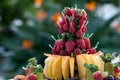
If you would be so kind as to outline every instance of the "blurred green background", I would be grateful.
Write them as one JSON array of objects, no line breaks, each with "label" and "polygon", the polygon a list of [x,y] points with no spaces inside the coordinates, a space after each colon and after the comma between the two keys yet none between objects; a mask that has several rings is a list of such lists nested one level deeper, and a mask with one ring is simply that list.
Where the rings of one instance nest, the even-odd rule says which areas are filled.
[{"label": "blurred green background", "polygon": [[51,37],[53,34],[56,38],[58,34],[58,27],[56,23],[57,19],[61,14],[62,9],[67,6],[68,7],[74,7],[76,3],[78,7],[78,8],[85,9],[88,15],[89,25],[88,23],[87,30],[88,28],[87,33],[94,33],[94,34],[91,38],[91,40],[92,46],[96,46],[94,45],[99,41],[100,43],[98,47],[98,50],[100,50],[104,52],[104,53],[108,52],[112,53],[115,52],[119,54],[120,52],[120,0],[0,0],[0,80],[5,80],[8,78],[14,78],[12,77],[18,74],[24,74],[24,72],[21,68],[27,64],[27,60],[32,57],[36,57],[41,65],[44,66],[44,60],[45,58],[44,53],[51,53],[51,48],[50,50],[49,44],[53,45],[54,41]]}]

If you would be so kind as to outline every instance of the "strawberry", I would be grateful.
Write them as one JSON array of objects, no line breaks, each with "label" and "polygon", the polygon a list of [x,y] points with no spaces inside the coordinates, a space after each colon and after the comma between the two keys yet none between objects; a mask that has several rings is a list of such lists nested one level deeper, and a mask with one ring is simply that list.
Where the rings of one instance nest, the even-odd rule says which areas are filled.
[{"label": "strawberry", "polygon": [[60,49],[60,45],[59,40],[56,40],[54,45],[53,48],[53,50],[54,48],[56,52],[59,52],[61,48]]},{"label": "strawberry", "polygon": [[75,31],[75,26],[74,28],[75,25],[73,21],[71,21],[70,24],[69,31],[70,33],[74,33]]},{"label": "strawberry", "polygon": [[88,54],[95,54],[96,53],[96,49],[94,48],[90,48],[88,49],[87,50]]},{"label": "strawberry", "polygon": [[102,75],[100,71],[98,71],[94,73],[93,76],[95,80],[103,80],[103,79]]},{"label": "strawberry", "polygon": [[67,7],[65,13],[66,15],[71,16],[72,15],[71,10],[71,9]]},{"label": "strawberry", "polygon": [[67,23],[63,25],[63,29],[64,31],[68,30],[68,24]]},{"label": "strawberry", "polygon": [[28,68],[26,68],[25,73],[26,77],[27,76],[29,71]]},{"label": "strawberry", "polygon": [[60,55],[65,56],[67,55],[67,52],[65,50],[61,50],[60,53]]},{"label": "strawberry", "polygon": [[87,30],[86,26],[83,26],[81,30],[82,32],[86,32]]},{"label": "strawberry", "polygon": [[61,41],[59,41],[61,49],[65,47],[65,41],[61,39],[59,40]]},{"label": "strawberry", "polygon": [[83,32],[80,30],[76,33],[76,35],[78,38],[82,37]]},{"label": "strawberry", "polygon": [[61,34],[65,32],[62,27],[59,27],[59,33]]},{"label": "strawberry", "polygon": [[87,49],[91,48],[90,41],[90,39],[88,38],[84,38],[84,43],[85,41],[86,47]]},{"label": "strawberry", "polygon": [[84,25],[86,20],[81,19],[79,22],[79,23],[80,28],[81,30]]},{"label": "strawberry", "polygon": [[52,53],[56,55],[57,54],[61,51],[60,50],[64,48],[65,46],[65,41],[61,39],[57,40],[56,40],[52,50]]},{"label": "strawberry", "polygon": [[52,54],[57,55],[58,53],[53,46],[52,53]]},{"label": "strawberry", "polygon": [[86,47],[85,43],[83,39],[79,39],[77,40],[76,41],[76,45],[80,47],[81,49],[85,49]]},{"label": "strawberry", "polygon": [[78,14],[77,10],[72,9],[74,10],[72,10],[72,15],[76,18],[80,18],[82,17]]},{"label": "strawberry", "polygon": [[82,53],[80,49],[78,48],[77,47],[74,51],[75,55],[78,55]]},{"label": "strawberry", "polygon": [[82,26],[84,25],[87,19],[86,15],[83,11],[83,14],[79,22],[79,25]]},{"label": "strawberry", "polygon": [[61,17],[59,17],[57,23],[59,27],[62,27],[65,23],[65,19]]},{"label": "strawberry", "polygon": [[119,67],[115,69],[115,73],[119,73],[120,71],[120,67]]},{"label": "strawberry", "polygon": [[37,80],[37,75],[33,74],[31,74],[28,76],[28,80]]},{"label": "strawberry", "polygon": [[75,42],[71,40],[68,40],[65,45],[66,49],[66,50],[68,53],[72,52],[75,46]]}]

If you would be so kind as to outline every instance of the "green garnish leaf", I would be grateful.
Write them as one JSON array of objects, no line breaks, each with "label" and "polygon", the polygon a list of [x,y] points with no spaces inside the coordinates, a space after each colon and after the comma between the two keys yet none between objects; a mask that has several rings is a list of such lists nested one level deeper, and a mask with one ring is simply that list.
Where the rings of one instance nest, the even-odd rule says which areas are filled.
[{"label": "green garnish leaf", "polygon": [[36,58],[31,58],[28,60],[28,64],[31,65],[36,66],[37,64],[37,62]]},{"label": "green garnish leaf", "polygon": [[88,71],[89,73],[93,74],[93,73],[98,71],[98,69],[99,71],[98,66],[91,64],[89,64],[85,63],[84,66]]},{"label": "green garnish leaf", "polygon": [[37,65],[35,71],[32,73],[38,74],[36,73],[43,72],[43,67],[41,65]]},{"label": "green garnish leaf", "polygon": [[64,7],[63,11],[62,11],[65,15],[66,11],[66,8],[68,7]]},{"label": "green garnish leaf", "polygon": [[113,58],[112,54],[108,53],[101,56],[101,57],[105,63],[112,62],[110,61],[114,59]]}]

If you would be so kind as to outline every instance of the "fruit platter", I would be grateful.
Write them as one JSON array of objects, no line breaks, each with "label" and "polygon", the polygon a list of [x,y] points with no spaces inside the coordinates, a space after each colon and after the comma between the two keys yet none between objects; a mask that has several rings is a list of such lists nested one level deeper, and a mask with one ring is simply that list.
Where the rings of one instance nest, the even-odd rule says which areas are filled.
[{"label": "fruit platter", "polygon": [[113,63],[113,61],[116,57],[114,53],[112,54],[107,53],[105,54],[101,51],[96,51],[96,49],[99,44],[99,42],[97,42],[95,46],[91,46],[90,38],[91,38],[93,34],[86,34],[88,21],[87,18],[87,14],[84,9],[78,9],[77,7],[73,8],[65,7],[62,12],[62,16],[59,17],[57,23],[59,27],[59,31],[60,37],[59,35],[57,40],[53,35],[52,37],[55,41],[55,42],[52,48],[51,44],[50,46],[52,50],[52,54],[45,53],[43,54],[48,57],[45,59],[45,63],[44,68],[39,64],[37,64],[37,60],[34,58],[29,59],[28,61],[28,65],[24,68],[23,68],[25,71],[25,75],[17,75],[12,79],[15,80],[120,80],[120,60],[119,58],[118,62]]}]

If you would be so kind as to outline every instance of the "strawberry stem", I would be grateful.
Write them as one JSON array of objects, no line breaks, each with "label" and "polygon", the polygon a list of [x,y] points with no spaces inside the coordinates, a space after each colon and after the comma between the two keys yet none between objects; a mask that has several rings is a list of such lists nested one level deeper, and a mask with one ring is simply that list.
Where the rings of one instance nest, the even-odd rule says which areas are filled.
[{"label": "strawberry stem", "polygon": [[96,49],[98,47],[99,43],[100,42],[97,42],[94,48]]},{"label": "strawberry stem", "polygon": [[51,49],[53,48],[50,43],[49,46]]},{"label": "strawberry stem", "polygon": [[26,68],[24,67],[21,68],[24,70],[26,70]]},{"label": "strawberry stem", "polygon": [[93,36],[93,33],[89,34],[91,35],[87,35],[89,39],[90,38]]},{"label": "strawberry stem", "polygon": [[56,41],[56,39],[52,34],[51,37],[54,38],[52,39]]},{"label": "strawberry stem", "polygon": [[77,9],[77,4],[75,4],[75,9]]},{"label": "strawberry stem", "polygon": [[60,39],[60,37],[61,36],[57,35],[58,39]]},{"label": "strawberry stem", "polygon": [[86,21],[85,26],[88,26],[86,25],[90,22],[88,21]]}]

